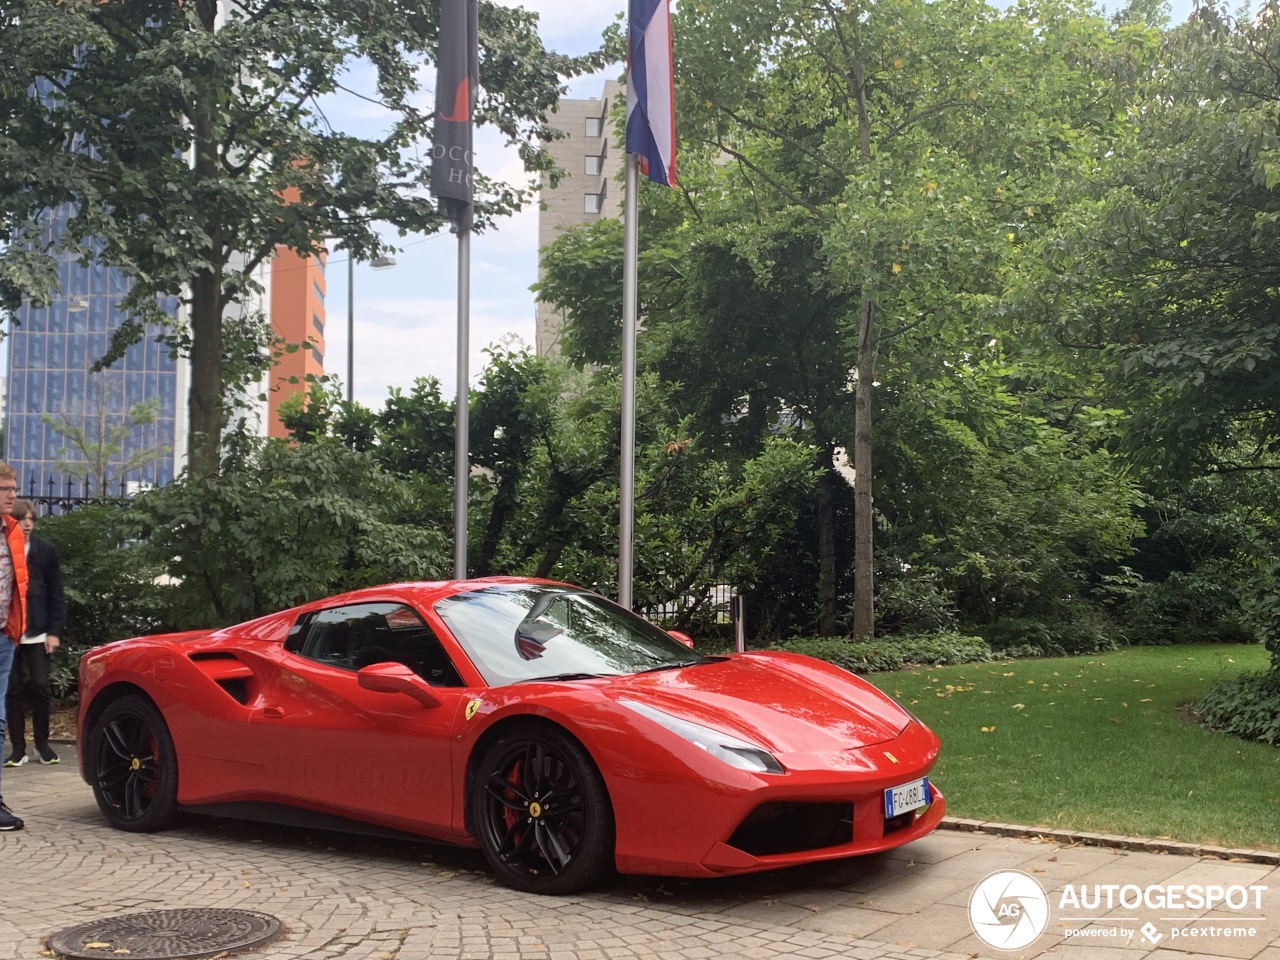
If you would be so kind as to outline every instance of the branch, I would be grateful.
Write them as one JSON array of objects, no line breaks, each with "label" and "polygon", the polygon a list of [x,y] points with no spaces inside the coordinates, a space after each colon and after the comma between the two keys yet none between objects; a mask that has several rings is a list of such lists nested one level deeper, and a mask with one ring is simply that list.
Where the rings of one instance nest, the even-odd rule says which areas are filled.
[{"label": "branch", "polygon": [[[229,124],[226,132],[222,139],[228,144],[234,143],[240,129],[247,122],[259,119],[277,104],[281,102],[286,91],[290,90],[290,84],[282,78],[281,83],[273,94],[263,101],[258,109],[247,112],[245,116],[237,118]],[[234,177],[242,176],[244,172],[252,167],[263,151],[271,149],[274,144],[259,144],[259,149],[254,151],[251,157],[240,164],[231,164],[224,151],[222,162],[224,169]],[[291,124],[301,111],[304,103],[314,95],[316,88],[315,84],[308,84],[285,114],[286,122]]]},{"label": "branch", "polygon": [[918,327],[934,316],[933,311],[926,311],[921,313],[915,321],[901,326],[894,330],[889,332],[882,332],[878,335],[881,340],[892,339],[898,336]]},{"label": "branch", "polygon": [[814,205],[798,196],[790,189],[764,171],[745,156],[729,147],[721,141],[702,141],[706,142],[734,158],[743,166],[754,173],[795,204],[807,210],[825,226],[830,224],[829,219]]},{"label": "branch", "polygon": [[1280,464],[1272,464],[1230,465],[1214,462],[1209,465],[1210,468],[1209,473],[1223,474],[1258,471],[1280,471]]},{"label": "branch", "polygon": [[796,140],[779,130],[753,121],[726,107],[716,104],[717,108],[734,122],[748,129],[765,134],[782,142],[794,150],[826,168],[835,175],[843,177],[847,174],[843,169],[828,161],[813,151],[806,148],[804,144]]}]

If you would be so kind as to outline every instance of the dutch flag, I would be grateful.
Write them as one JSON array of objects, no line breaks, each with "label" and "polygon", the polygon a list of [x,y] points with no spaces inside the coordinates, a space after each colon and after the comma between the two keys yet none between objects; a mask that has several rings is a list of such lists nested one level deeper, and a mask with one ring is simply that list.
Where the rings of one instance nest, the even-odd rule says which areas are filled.
[{"label": "dutch flag", "polygon": [[676,186],[673,64],[670,22],[670,0],[629,0],[626,151],[638,155],[640,171],[652,181],[670,186]]}]

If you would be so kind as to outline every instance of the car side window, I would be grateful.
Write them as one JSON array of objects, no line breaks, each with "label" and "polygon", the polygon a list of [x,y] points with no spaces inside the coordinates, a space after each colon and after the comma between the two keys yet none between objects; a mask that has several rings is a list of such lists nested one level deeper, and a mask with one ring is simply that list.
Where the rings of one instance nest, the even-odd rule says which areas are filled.
[{"label": "car side window", "polygon": [[465,684],[431,627],[411,607],[393,602],[345,605],[316,612],[297,624],[286,642],[286,648],[309,660],[352,671],[377,663],[394,662],[406,665],[433,686],[459,687]]}]

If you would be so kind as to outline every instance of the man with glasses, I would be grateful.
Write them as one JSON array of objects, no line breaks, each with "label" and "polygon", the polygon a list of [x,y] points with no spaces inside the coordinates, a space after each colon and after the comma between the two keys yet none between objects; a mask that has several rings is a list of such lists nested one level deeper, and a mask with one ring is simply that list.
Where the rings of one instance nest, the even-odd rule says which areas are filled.
[{"label": "man with glasses", "polygon": [[[25,537],[21,528],[11,515],[18,493],[17,472],[6,463],[0,462],[0,519],[3,525],[0,529],[0,618],[5,636],[0,637],[0,690],[6,690],[17,644],[21,641],[25,628],[25,605],[28,576],[25,559]],[[0,792],[0,832],[21,830],[25,824],[5,804]],[[5,724],[4,703],[0,699],[0,744],[4,740]]]}]

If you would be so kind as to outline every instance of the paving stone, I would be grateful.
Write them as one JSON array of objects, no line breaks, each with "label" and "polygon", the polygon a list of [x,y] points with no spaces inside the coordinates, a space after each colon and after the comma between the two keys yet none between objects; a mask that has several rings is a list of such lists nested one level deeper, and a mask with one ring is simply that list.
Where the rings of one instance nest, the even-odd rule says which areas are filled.
[{"label": "paving stone", "polygon": [[[40,955],[45,935],[79,922],[152,909],[205,906],[262,910],[280,918],[287,932],[266,951],[245,953],[244,960],[439,960],[474,957],[486,960],[774,960],[780,958],[863,960],[1059,960],[1280,960],[1280,869],[1259,852],[1220,850],[1216,859],[1187,856],[1189,845],[1163,844],[1160,852],[1123,837],[1097,835],[1098,846],[1084,846],[1074,834],[1002,824],[956,823],[915,844],[883,855],[745,878],[698,882],[627,877],[607,889],[578,897],[546,898],[517,893],[494,884],[477,852],[197,818],[163,834],[131,835],[107,829],[72,761],[51,769],[5,771],[6,800],[29,822],[27,831],[0,836],[0,871],[16,880],[0,922],[0,960],[27,960]],[[1269,895],[1255,941],[1195,943],[1166,937],[1159,945],[1065,942],[1054,927],[1024,951],[997,952],[979,941],[967,923],[967,904],[975,884],[989,873],[1010,868],[1032,873],[1052,895],[1070,883],[1266,883]]]}]

